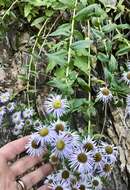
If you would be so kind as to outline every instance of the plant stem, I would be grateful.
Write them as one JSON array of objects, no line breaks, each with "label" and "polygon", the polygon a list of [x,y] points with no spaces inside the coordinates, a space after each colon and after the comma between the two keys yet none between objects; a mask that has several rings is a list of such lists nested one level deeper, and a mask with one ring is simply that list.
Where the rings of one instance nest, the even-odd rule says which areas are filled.
[{"label": "plant stem", "polygon": [[2,18],[3,21],[5,17],[12,8],[19,0],[15,0],[7,10],[4,14]]},{"label": "plant stem", "polygon": [[[106,41],[103,40],[103,42],[107,56],[109,56],[107,49]],[[101,23],[100,25],[99,23],[99,28],[102,33],[103,31],[102,30]],[[98,19],[98,22],[100,23],[99,17]]]},{"label": "plant stem", "polygon": [[[33,55],[35,51],[35,47],[36,48],[39,37],[46,24],[48,20],[46,20],[39,31],[36,38],[33,48],[31,53],[31,57],[29,62],[29,66],[27,80],[27,92],[29,91],[30,83],[31,69],[33,59]],[[27,93],[28,98],[28,104],[29,102],[29,96]],[[36,68],[37,64],[35,64],[35,70],[36,72]]]},{"label": "plant stem", "polygon": [[75,20],[76,10],[78,2],[78,0],[75,0],[75,4],[73,12],[72,21],[71,27],[71,31],[69,43],[68,56],[68,61],[67,59],[68,65],[66,71],[66,79],[68,77],[69,73],[69,65],[71,58],[71,46],[73,41],[74,29]]},{"label": "plant stem", "polygon": [[39,55],[38,53],[39,57],[42,51],[42,49],[44,46],[47,38],[51,32],[53,28],[61,16],[61,13],[56,19],[51,27],[48,32],[44,39],[44,40],[40,48]]},{"label": "plant stem", "polygon": [[[125,39],[127,38],[123,38],[123,39],[130,48],[130,43]],[[116,32],[120,35],[122,35],[120,31],[116,28]],[[110,24],[113,24],[111,23],[113,22],[109,21]]]},{"label": "plant stem", "polygon": [[[40,56],[42,50],[45,44],[47,38],[51,32],[53,28],[61,16],[61,13],[56,19],[51,27],[48,32],[44,39],[44,40],[40,48],[40,50],[38,54]],[[37,93],[36,89],[37,91],[37,85],[36,87],[37,83],[37,74],[35,77],[35,83],[34,87],[35,91],[35,97],[36,95],[36,91]],[[47,22],[48,22],[49,18],[45,21],[43,28],[42,26],[41,30],[42,31]],[[35,72],[37,72],[37,61],[35,64]],[[38,35],[39,34],[40,37],[41,32],[39,31]],[[45,53],[46,53],[46,52],[45,51]]]},{"label": "plant stem", "polygon": [[107,104],[105,104],[104,110],[105,108],[104,113],[105,111],[104,115],[104,119],[103,126],[101,133],[101,137],[102,135],[103,134],[106,123],[107,117]]},{"label": "plant stem", "polygon": [[[46,19],[46,20],[39,31],[34,45],[36,47],[39,37],[41,34],[41,33],[46,25],[46,23],[47,23],[49,19]],[[37,62],[36,60],[35,67],[35,74],[36,72],[35,76],[34,89],[35,95],[36,97],[37,89]]]},{"label": "plant stem", "polygon": [[[88,73],[89,71],[88,76],[89,77],[88,80],[89,90],[91,88],[91,63],[89,55],[90,57],[90,46],[88,52],[89,52],[88,61],[88,65],[89,70]],[[91,133],[91,119],[89,115],[88,128],[88,135],[92,134]],[[90,23],[88,19],[88,37],[90,40]],[[90,107],[91,99],[91,92],[89,91],[89,98],[88,96],[89,101],[89,105]]]},{"label": "plant stem", "polygon": [[[109,54],[108,54],[106,41],[103,40],[104,47],[105,47],[106,54],[109,58]],[[103,32],[102,29],[101,24],[99,24],[99,26],[100,31]],[[106,77],[104,72],[104,77],[105,83],[108,83],[106,81]],[[103,70],[104,71],[104,66],[102,62],[101,63]],[[98,17],[98,22],[100,23],[99,19]]]}]

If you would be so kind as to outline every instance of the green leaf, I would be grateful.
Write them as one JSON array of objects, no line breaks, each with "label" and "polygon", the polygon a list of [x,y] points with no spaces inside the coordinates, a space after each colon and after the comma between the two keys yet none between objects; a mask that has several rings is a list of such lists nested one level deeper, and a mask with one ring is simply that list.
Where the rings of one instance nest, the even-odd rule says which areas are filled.
[{"label": "green leaf", "polygon": [[88,106],[88,101],[84,98],[75,99],[77,98],[70,100],[69,102],[71,109],[70,107],[71,111],[72,112],[79,111],[79,108],[84,105],[87,104]]},{"label": "green leaf", "polygon": [[52,10],[46,9],[45,14],[48,18],[49,17],[53,16],[54,11]]},{"label": "green leaf", "polygon": [[66,37],[70,36],[70,29],[71,27],[69,23],[65,23],[67,24],[64,24],[58,27],[56,31],[52,32],[49,36],[58,36],[62,35],[63,36],[68,36]]},{"label": "green leaf", "polygon": [[120,24],[118,25],[114,23],[113,23],[106,25],[102,27],[102,31],[106,33],[108,33],[116,29],[122,29],[122,30],[126,29],[130,29],[130,25],[128,24]]},{"label": "green leaf", "polygon": [[91,28],[93,36],[98,39],[102,39],[104,37],[104,33],[96,29],[92,28]]},{"label": "green leaf", "polygon": [[112,81],[111,84],[111,90],[116,93],[122,96],[125,96],[130,93],[130,88],[127,87],[129,86],[120,83],[120,84],[115,81]]},{"label": "green leaf", "polygon": [[115,34],[117,35],[113,36],[112,41],[116,40],[120,40],[123,39],[123,34]]},{"label": "green leaf", "polygon": [[47,66],[46,71],[47,73],[52,71],[55,67],[55,66],[59,64],[56,62],[50,62]]},{"label": "green leaf", "polygon": [[66,76],[66,69],[63,65],[63,67],[57,67],[54,74],[56,78],[60,80],[61,78],[65,78]]},{"label": "green leaf", "polygon": [[47,73],[53,70],[56,65],[60,65],[63,66],[66,62],[65,58],[66,54],[66,52],[62,50],[51,54],[47,54],[49,62],[49,63],[46,70]]},{"label": "green leaf", "polygon": [[76,14],[76,18],[77,20],[81,20],[86,18],[86,19],[93,16],[98,16],[96,17],[103,16],[103,14],[105,18],[107,15],[105,11],[103,10],[99,4],[93,4],[91,5],[90,5],[86,7],[81,10]]},{"label": "green leaf", "polygon": [[104,26],[103,25],[102,30],[103,32],[108,33],[116,29],[117,27],[117,25],[115,24],[109,24]]},{"label": "green leaf", "polygon": [[130,50],[130,46],[126,46],[126,47],[121,48],[116,52],[116,56],[121,56],[127,54]]},{"label": "green leaf", "polygon": [[60,2],[66,6],[66,8],[74,8],[74,6],[75,2],[72,0],[59,0],[59,2]]},{"label": "green leaf", "polygon": [[45,4],[45,2],[41,0],[28,0],[28,1],[31,5],[41,7],[39,6],[44,6]]},{"label": "green leaf", "polygon": [[24,16],[26,17],[31,13],[32,7],[30,4],[25,4],[24,11]]},{"label": "green leaf", "polygon": [[31,26],[35,26],[43,22],[44,21],[44,17],[40,17],[36,19],[32,22]]},{"label": "green leaf", "polygon": [[117,67],[117,63],[116,58],[112,55],[111,55],[109,63],[109,71],[113,73],[115,70],[116,72]]},{"label": "green leaf", "polygon": [[119,13],[115,16],[114,21],[116,21],[121,17],[122,13],[121,11],[120,13]]},{"label": "green leaf", "polygon": [[88,63],[88,59],[89,58],[85,57],[81,56],[83,57],[76,57],[74,62],[74,66],[75,66],[83,72],[87,74],[88,74],[90,67],[89,69]]},{"label": "green leaf", "polygon": [[105,77],[109,82],[113,81],[114,76],[113,73],[112,73],[106,68],[104,68]]},{"label": "green leaf", "polygon": [[72,44],[72,48],[78,50],[79,49],[90,48],[90,45],[94,42],[91,40],[87,39],[85,40],[81,40],[77,41]]},{"label": "green leaf", "polygon": [[126,29],[130,29],[130,25],[128,24],[121,24],[117,25],[118,30],[119,29],[124,29],[122,30]]},{"label": "green leaf", "polygon": [[91,90],[91,88],[89,86],[82,78],[78,77],[77,80],[80,85],[86,92],[90,92]]},{"label": "green leaf", "polygon": [[78,74],[74,69],[74,71],[70,70],[68,78],[68,83],[71,85],[74,83],[77,78]]},{"label": "green leaf", "polygon": [[99,60],[104,63],[108,63],[109,61],[109,56],[108,56],[105,54],[100,52],[100,54],[99,52],[97,57],[98,59]]},{"label": "green leaf", "polygon": [[70,86],[72,85],[68,85],[68,82],[67,84],[65,79],[58,80],[60,79],[54,78],[52,80],[47,83],[52,86],[57,88],[58,89],[62,92],[62,94],[70,95],[74,93],[74,91],[72,87]]},{"label": "green leaf", "polygon": [[106,7],[115,7],[116,6],[117,0],[98,0]]},{"label": "green leaf", "polygon": [[102,80],[95,77],[91,78],[91,81],[97,84],[105,85],[105,81]]}]

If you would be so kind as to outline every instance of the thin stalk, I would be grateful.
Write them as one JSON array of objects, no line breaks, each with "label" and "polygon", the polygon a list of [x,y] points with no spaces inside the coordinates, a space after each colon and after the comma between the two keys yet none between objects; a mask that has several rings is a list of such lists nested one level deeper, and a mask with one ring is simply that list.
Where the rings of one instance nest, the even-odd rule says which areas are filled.
[{"label": "thin stalk", "polygon": [[[105,41],[103,39],[103,42],[107,56],[109,56],[107,49],[107,46]],[[99,23],[99,28],[101,32],[103,32],[102,29],[101,25]],[[98,22],[100,22],[99,18],[98,17]]]},{"label": "thin stalk", "polygon": [[4,14],[2,18],[3,21],[5,17],[9,12],[12,8],[19,0],[15,0],[7,10]]},{"label": "thin stalk", "polygon": [[75,4],[73,12],[72,21],[71,27],[71,31],[69,43],[68,56],[68,61],[67,59],[68,65],[66,71],[66,79],[68,77],[69,73],[69,65],[71,58],[71,47],[73,40],[74,30],[75,20],[76,10],[78,2],[78,0],[75,0]]},{"label": "thin stalk", "polygon": [[[46,19],[46,20],[39,31],[34,45],[36,46],[34,47],[36,47],[39,37],[41,34],[41,33],[46,25],[46,23],[47,23],[49,19]],[[36,72],[35,76],[34,87],[35,97],[36,95],[37,85],[36,87],[37,83],[37,61],[35,64],[35,74]]]},{"label": "thin stalk", "polygon": [[[123,38],[124,42],[125,41],[128,46],[129,47],[130,47],[130,43],[126,40],[128,39]],[[121,35],[122,35],[118,29],[116,29],[117,33]]]},{"label": "thin stalk", "polygon": [[43,42],[40,48],[39,55],[38,53],[39,57],[42,51],[42,49],[44,46],[47,38],[51,32],[53,28],[61,16],[61,13],[56,19],[50,29],[45,37]]},{"label": "thin stalk", "polygon": [[[90,46],[88,52],[89,52],[88,61],[88,66],[89,70],[88,73],[89,71],[88,76],[88,80],[89,90],[91,87],[91,63],[89,55],[90,57]],[[91,133],[91,119],[89,115],[88,128],[88,135],[92,134]],[[88,37],[90,40],[90,23],[88,19]],[[89,98],[88,96],[89,103],[90,105],[91,99],[91,92],[89,92]]]},{"label": "thin stalk", "polygon": [[[54,22],[50,29],[45,37],[43,42],[40,48],[40,50],[38,54],[40,56],[42,50],[46,42],[47,37],[48,37],[52,30],[55,25],[61,16],[62,15],[59,15]],[[35,92],[35,96],[36,96],[37,82],[37,74],[35,77],[35,82],[34,86]],[[35,73],[37,70],[37,61],[35,64]],[[43,26],[45,26],[47,22],[49,19],[47,19],[45,24],[44,22],[45,25]],[[43,28],[44,28],[45,27],[43,27]],[[40,31],[39,30],[39,32],[40,32]],[[46,52],[45,51],[45,53],[46,53]]]},{"label": "thin stalk", "polygon": [[[29,91],[30,83],[31,69],[32,64],[33,60],[33,55],[35,51],[35,47],[36,48],[39,37],[46,24],[48,20],[49,19],[47,19],[42,26],[37,35],[33,48],[31,53],[31,57],[29,62],[29,66],[27,80],[27,93]],[[28,104],[29,102],[29,95],[27,95],[28,99]],[[36,69],[36,63],[35,65],[35,71]]]},{"label": "thin stalk", "polygon": [[[105,47],[106,54],[109,58],[109,55],[107,49],[106,41],[103,40],[104,47]],[[99,28],[101,32],[103,32],[102,29],[101,25],[99,23]],[[104,79],[106,83],[106,77],[104,72]],[[102,67],[103,68],[105,67],[103,65],[101,61]],[[99,19],[98,17],[98,22],[100,22]],[[105,69],[103,69],[103,70],[104,70]]]},{"label": "thin stalk", "polygon": [[[130,43],[124,38],[123,39],[130,48]],[[116,28],[116,32],[121,35],[122,35],[120,31]],[[110,24],[113,24],[111,23],[113,22],[109,21]]]},{"label": "thin stalk", "polygon": [[103,127],[101,133],[101,137],[103,133],[105,128],[107,117],[107,102],[104,107],[104,118]]}]

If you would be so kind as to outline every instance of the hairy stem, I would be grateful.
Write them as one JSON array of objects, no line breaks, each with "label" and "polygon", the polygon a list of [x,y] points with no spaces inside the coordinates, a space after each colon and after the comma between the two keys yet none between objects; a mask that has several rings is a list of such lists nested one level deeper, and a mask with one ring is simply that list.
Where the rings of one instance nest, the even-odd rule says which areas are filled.
[{"label": "hairy stem", "polygon": [[[38,33],[33,47],[32,50],[30,59],[29,64],[28,74],[27,79],[27,92],[28,92],[30,87],[30,83],[31,69],[33,60],[33,56],[35,51],[35,47],[36,48],[39,37],[41,34],[41,33],[45,26],[48,20],[46,20],[42,26]],[[29,96],[27,93],[28,99],[28,104],[29,102]],[[37,66],[35,63],[35,72],[36,70],[36,66]]]},{"label": "hairy stem", "polygon": [[78,0],[75,0],[75,4],[73,12],[72,21],[71,27],[71,31],[69,43],[68,56],[68,61],[67,59],[68,65],[66,71],[66,79],[68,77],[69,73],[69,65],[71,58],[71,46],[73,41],[74,29],[75,20],[76,10],[78,2]]},{"label": "hairy stem", "polygon": [[41,53],[44,46],[46,42],[46,40],[54,27],[58,20],[60,19],[61,15],[61,13],[56,19],[51,27],[48,32],[44,39],[44,40],[40,48],[39,55],[38,53],[39,57]]},{"label": "hairy stem", "polygon": [[101,136],[102,136],[104,131],[107,119],[107,102],[104,107],[104,118],[103,127],[101,132]]},{"label": "hairy stem", "polygon": [[[109,55],[107,49],[107,45],[105,40],[103,40],[103,42],[107,56]],[[99,28],[102,33],[103,31],[102,30],[101,23],[100,25],[99,23]],[[98,19],[98,22],[100,23],[99,17]]]},{"label": "hairy stem", "polygon": [[[40,48],[40,50],[38,54],[40,56],[41,53],[44,46],[46,42],[46,40],[54,27],[61,16],[61,13],[56,19],[51,27],[46,35],[42,44]],[[36,95],[37,90],[36,92],[37,86],[37,75],[35,77],[35,86],[34,84],[35,92],[35,97]],[[35,72],[37,73],[37,61],[35,64]],[[44,26],[45,26],[49,19],[48,18],[44,24]],[[38,32],[40,33],[40,31]],[[44,28],[44,27],[43,26],[43,28]],[[45,33],[44,32],[44,34],[45,34]],[[41,34],[39,34],[39,35],[40,35]],[[46,52],[45,53],[46,55]]]},{"label": "hairy stem", "polygon": [[15,0],[7,10],[4,14],[2,18],[3,21],[5,17],[9,12],[12,8],[19,0]]},{"label": "hairy stem", "polygon": [[[88,53],[89,53],[88,60],[88,66],[89,70],[88,73],[89,71],[88,76],[88,80],[89,90],[91,88],[91,67],[90,54],[90,48],[89,46]],[[89,118],[88,125],[88,135],[90,135],[91,131],[91,118]],[[88,19],[88,37],[90,40],[90,23]],[[89,91],[89,95],[88,100],[89,98],[89,105],[91,102],[91,92]]]}]

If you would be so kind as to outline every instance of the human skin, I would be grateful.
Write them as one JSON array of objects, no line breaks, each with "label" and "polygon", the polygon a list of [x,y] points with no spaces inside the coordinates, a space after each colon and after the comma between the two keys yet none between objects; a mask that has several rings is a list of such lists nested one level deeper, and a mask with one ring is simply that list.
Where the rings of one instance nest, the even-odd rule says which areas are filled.
[{"label": "human skin", "polygon": [[[17,177],[22,176],[20,179],[23,181],[26,186],[27,190],[31,188],[32,186],[36,184],[45,177],[50,174],[53,170],[53,169],[50,163],[44,164],[34,171],[32,171],[29,173],[26,172],[31,168],[35,166],[37,164],[42,161],[42,160],[41,156],[40,158],[28,156],[26,156],[16,161],[11,164],[8,163],[11,163],[10,161],[14,160],[16,156],[25,151],[25,146],[28,141],[28,136],[25,137],[24,137],[14,141],[7,144],[1,148],[0,149],[0,190],[20,190],[20,188],[18,188],[18,183],[17,185],[16,179]],[[50,190],[47,186],[43,186],[38,189],[39,190]],[[28,174],[22,175],[25,173],[27,173]]]}]

